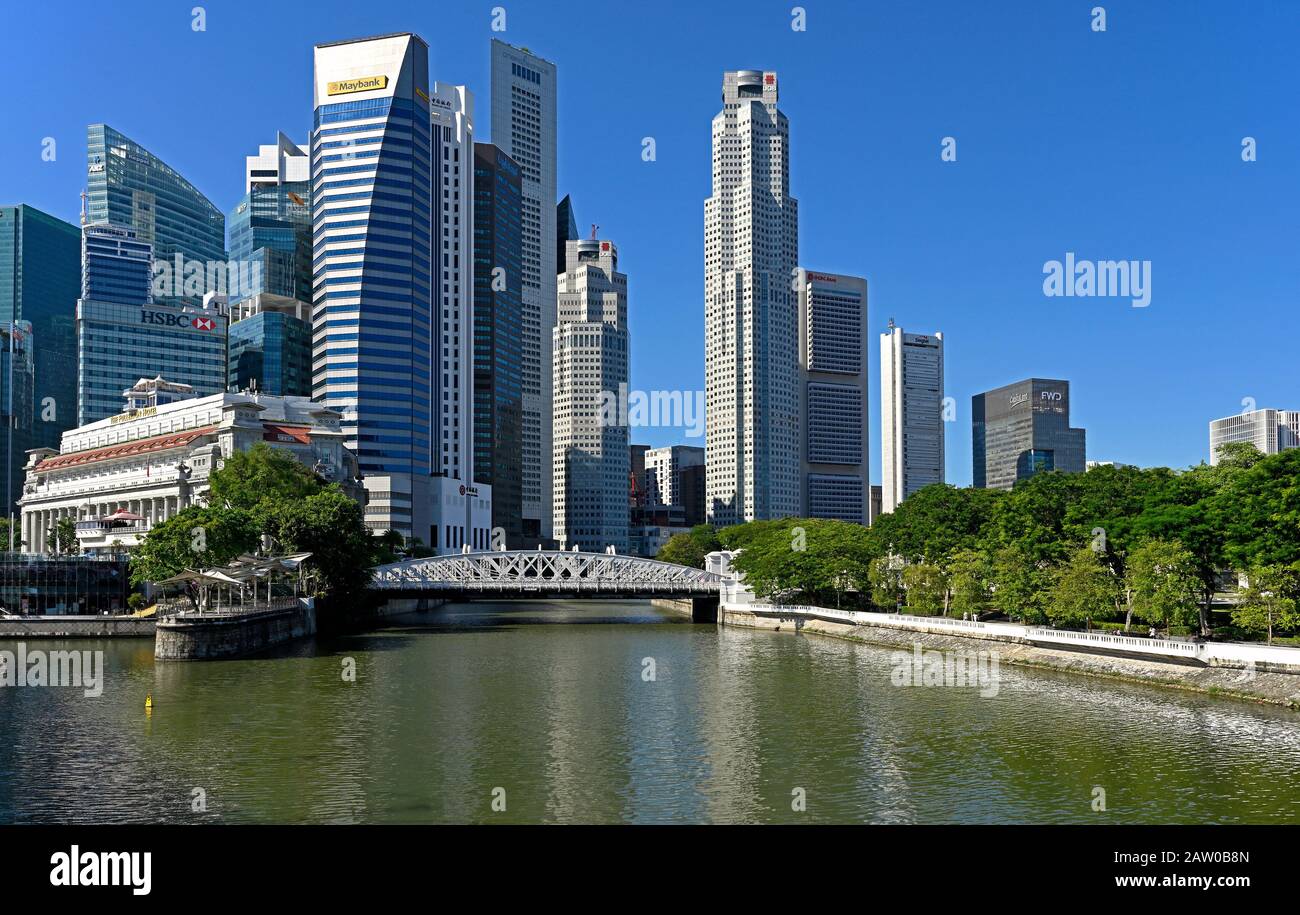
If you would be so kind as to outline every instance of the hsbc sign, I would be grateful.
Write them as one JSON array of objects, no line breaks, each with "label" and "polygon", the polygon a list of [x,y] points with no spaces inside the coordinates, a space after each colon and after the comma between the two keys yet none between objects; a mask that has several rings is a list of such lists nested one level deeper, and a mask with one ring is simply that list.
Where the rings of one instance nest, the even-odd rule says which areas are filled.
[{"label": "hsbc sign", "polygon": [[216,322],[213,318],[201,315],[197,316],[183,313],[179,314],[159,311],[144,310],[141,314],[141,323],[164,327],[176,328],[184,330],[191,329],[207,332],[216,329]]}]

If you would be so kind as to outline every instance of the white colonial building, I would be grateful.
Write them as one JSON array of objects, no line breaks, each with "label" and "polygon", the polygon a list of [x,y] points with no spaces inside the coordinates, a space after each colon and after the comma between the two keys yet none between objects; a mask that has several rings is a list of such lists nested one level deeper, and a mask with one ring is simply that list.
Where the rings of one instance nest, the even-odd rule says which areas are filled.
[{"label": "white colonial building", "polygon": [[252,393],[225,393],[195,398],[191,388],[157,379],[142,379],[126,393],[126,411],[63,433],[59,452],[46,448],[30,450],[23,494],[20,500],[23,547],[30,552],[45,552],[48,534],[63,517],[75,520],[80,549],[93,554],[133,548],[155,524],[206,498],[209,474],[233,453],[250,449],[258,441],[286,450],[329,482],[340,482],[351,495],[362,497],[355,457],[344,446],[339,413],[306,397],[278,397]]}]

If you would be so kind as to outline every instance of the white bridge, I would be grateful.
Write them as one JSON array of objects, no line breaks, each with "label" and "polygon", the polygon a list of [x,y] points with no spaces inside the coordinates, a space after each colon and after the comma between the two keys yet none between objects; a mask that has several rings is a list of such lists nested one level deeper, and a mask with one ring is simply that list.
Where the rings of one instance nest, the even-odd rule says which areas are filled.
[{"label": "white bridge", "polygon": [[638,597],[705,598],[716,604],[722,578],[713,572],[644,558],[615,554],[536,550],[521,550],[455,554],[408,560],[374,568],[371,589],[380,592],[391,592],[393,596],[425,596],[459,600],[478,598],[634,598]]}]

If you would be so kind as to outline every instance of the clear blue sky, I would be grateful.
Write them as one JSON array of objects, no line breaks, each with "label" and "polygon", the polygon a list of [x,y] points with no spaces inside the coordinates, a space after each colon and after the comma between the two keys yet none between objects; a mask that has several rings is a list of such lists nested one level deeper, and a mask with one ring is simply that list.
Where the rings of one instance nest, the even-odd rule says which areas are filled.
[{"label": "clear blue sky", "polygon": [[[891,315],[908,330],[946,333],[948,393],[958,401],[958,421],[948,426],[948,480],[971,481],[969,397],[979,391],[1033,375],[1071,380],[1075,424],[1087,427],[1090,458],[1181,466],[1208,458],[1207,420],[1238,411],[1247,396],[1262,406],[1300,409],[1296,342],[1300,329],[1300,70],[1295,55],[1300,3],[1286,0],[1235,3],[1032,0],[1017,3],[805,1],[807,32],[790,29],[792,2],[472,2],[207,2],[207,31],[191,31],[192,1],[129,3],[7,3],[0,145],[0,202],[26,202],[75,222],[84,177],[86,124],[107,121],[181,170],[224,211],[242,192],[243,159],[281,130],[306,143],[310,124],[312,44],[409,29],[429,40],[434,80],[468,84],[477,96],[480,139],[488,139],[488,60],[492,6],[507,7],[506,40],[554,60],[559,68],[559,194],[572,193],[583,233],[593,221],[617,244],[629,279],[634,388],[703,388],[703,201],[710,189],[710,131],[724,69],[776,69],[792,134],[791,192],[800,200],[800,262],[814,269],[862,274],[870,280],[872,394],[878,399],[878,331]],[[1069,251],[1081,258],[1151,260],[1153,293],[1149,308],[1132,308],[1127,299],[1047,298],[1042,294],[1042,264]],[[643,430],[633,438],[658,445],[681,439],[680,430]],[[873,479],[879,480],[878,403],[872,403]],[[1107,9],[1107,32],[1092,32],[1089,10],[1099,2]],[[957,138],[957,162],[939,160],[944,136]],[[1242,162],[1241,140],[1256,137],[1259,161]],[[642,162],[641,140],[656,138],[657,162]],[[45,136],[58,141],[56,162],[40,159]]]}]

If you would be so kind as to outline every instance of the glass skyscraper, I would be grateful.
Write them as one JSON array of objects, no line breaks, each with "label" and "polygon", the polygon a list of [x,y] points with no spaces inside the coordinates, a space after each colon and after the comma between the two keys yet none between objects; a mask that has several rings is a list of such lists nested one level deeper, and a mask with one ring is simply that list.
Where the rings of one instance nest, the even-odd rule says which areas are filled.
[{"label": "glass skyscraper", "polygon": [[523,548],[523,498],[522,303],[521,172],[517,163],[493,144],[477,143],[474,149],[474,465],[476,481],[493,486],[492,526],[504,530],[507,548]]},{"label": "glass skyscraper", "polygon": [[226,365],[225,317],[216,310],[185,306],[175,307],[151,301],[152,247],[128,227],[103,224],[84,227],[82,297],[77,304],[77,340],[79,355],[77,372],[78,426],[122,413],[124,392],[142,378],[156,378],[192,386],[197,396],[207,396],[225,391]]},{"label": "glass skyscraper", "polygon": [[228,385],[236,390],[254,389],[277,396],[312,396],[312,339],[311,326],[312,276],[312,231],[309,156],[281,132],[275,144],[261,146],[257,155],[246,158],[246,193],[228,216],[230,260],[253,282],[230,296]]},{"label": "glass skyscraper", "polygon": [[1011,489],[1016,482],[1043,471],[1084,472],[1086,468],[1086,433],[1084,429],[1070,427],[1070,390],[1068,381],[1032,378],[972,396],[973,485],[978,488]]},{"label": "glass skyscraper", "polygon": [[[225,264],[224,218],[219,209],[178,172],[142,146],[105,124],[93,124],[88,127],[88,192],[87,221],[91,224],[107,223],[134,228],[140,240],[151,244],[155,258],[174,269],[178,255],[183,263],[193,262]],[[204,291],[187,293],[170,288],[156,299],[160,305],[201,304]]]},{"label": "glass skyscraper", "polygon": [[0,207],[0,324],[7,332],[11,321],[25,321],[31,324],[31,335],[27,340],[34,359],[35,382],[31,422],[32,447],[58,447],[62,432],[76,426],[76,385],[77,359],[75,315],[80,282],[80,233],[77,227],[26,205]]},{"label": "glass skyscraper", "polygon": [[415,34],[403,33],[315,46],[314,124],[311,138],[314,282],[313,396],[342,414],[346,446],[357,455],[368,493],[367,523],[373,530],[392,530],[433,543],[429,484],[431,470],[432,162],[427,44]]},{"label": "glass skyscraper", "polygon": [[[34,359],[34,344],[30,321],[16,321],[0,325],[0,420],[0,478],[0,511],[6,517],[19,514],[16,504],[22,493],[27,450],[43,446],[35,440],[35,408],[34,393],[36,378]],[[21,550],[17,533],[18,523],[15,517],[14,550]],[[10,545],[7,539],[0,539],[0,551],[7,551]]]}]

